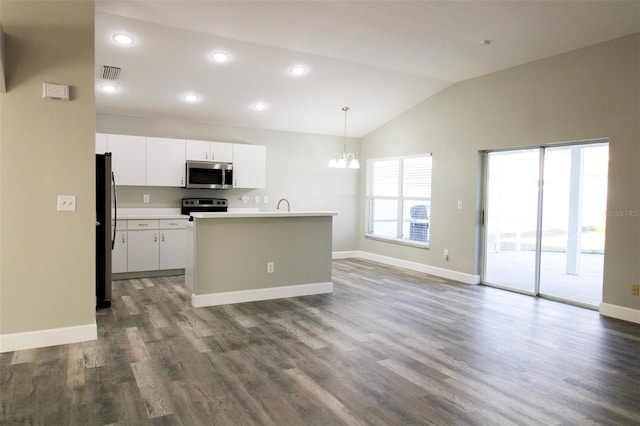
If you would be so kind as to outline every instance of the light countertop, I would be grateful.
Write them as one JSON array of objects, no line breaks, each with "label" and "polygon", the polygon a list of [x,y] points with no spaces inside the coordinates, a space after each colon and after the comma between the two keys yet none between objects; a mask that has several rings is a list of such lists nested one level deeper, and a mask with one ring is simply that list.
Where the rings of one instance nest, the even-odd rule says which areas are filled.
[{"label": "light countertop", "polygon": [[130,219],[134,220],[153,219],[188,219],[189,215],[182,215],[179,208],[124,208],[118,209],[117,220],[126,220]]},{"label": "light countertop", "polygon": [[[335,216],[339,214],[334,211],[260,211],[250,208],[230,208],[228,212],[194,213],[190,215],[197,219],[222,218],[245,218],[268,217],[304,217]],[[167,219],[188,219],[189,215],[182,215],[179,208],[123,208],[118,210],[117,220]]]},{"label": "light countertop", "polygon": [[225,212],[209,213],[192,213],[191,216],[196,219],[209,219],[232,218],[265,218],[284,217],[282,218],[291,217],[310,217],[333,216],[338,215],[338,212],[332,211],[293,211],[289,212],[281,211],[263,211],[259,212],[231,212],[223,213]]}]

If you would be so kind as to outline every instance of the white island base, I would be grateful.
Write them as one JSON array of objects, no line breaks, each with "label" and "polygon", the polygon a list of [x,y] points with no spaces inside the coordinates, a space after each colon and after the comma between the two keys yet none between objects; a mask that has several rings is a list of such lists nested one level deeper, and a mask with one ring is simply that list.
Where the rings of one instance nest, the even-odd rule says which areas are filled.
[{"label": "white island base", "polygon": [[193,225],[187,227],[187,255],[185,273],[185,281],[192,293],[192,307],[202,307],[328,293],[333,292],[332,271],[332,218],[337,212],[256,212],[252,213],[193,213]]}]

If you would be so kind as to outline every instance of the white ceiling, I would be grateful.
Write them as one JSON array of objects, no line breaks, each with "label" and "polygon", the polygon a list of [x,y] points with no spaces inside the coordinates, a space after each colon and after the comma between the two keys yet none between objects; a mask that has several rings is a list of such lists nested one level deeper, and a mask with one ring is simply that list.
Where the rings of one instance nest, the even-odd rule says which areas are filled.
[{"label": "white ceiling", "polygon": [[[96,93],[97,112],[311,133],[342,135],[344,130],[343,106],[350,106],[347,128],[349,136],[361,137],[446,87],[460,81],[640,31],[640,1],[278,1],[96,0],[96,77],[104,64],[122,67],[116,94]],[[126,32],[136,37],[136,43],[128,47],[117,46],[110,38],[115,32]],[[232,61],[222,65],[212,62],[208,57],[213,50],[223,50],[232,54]],[[290,76],[287,69],[294,64],[306,64],[310,73],[301,77]],[[184,103],[180,98],[186,91],[201,94],[201,100],[193,104]],[[262,112],[253,111],[250,106],[257,101],[267,102],[271,108]],[[96,78],[97,85],[105,81]]]}]

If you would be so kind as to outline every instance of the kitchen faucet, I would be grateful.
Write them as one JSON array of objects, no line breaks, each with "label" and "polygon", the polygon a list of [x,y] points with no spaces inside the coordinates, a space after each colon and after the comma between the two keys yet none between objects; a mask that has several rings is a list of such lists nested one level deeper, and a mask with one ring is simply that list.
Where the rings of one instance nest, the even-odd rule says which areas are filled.
[{"label": "kitchen faucet", "polygon": [[284,199],[280,199],[277,204],[277,208],[275,209],[279,210],[280,208],[280,203],[283,201],[285,201],[287,204],[288,211],[290,212],[290,202],[286,199],[282,198]]}]

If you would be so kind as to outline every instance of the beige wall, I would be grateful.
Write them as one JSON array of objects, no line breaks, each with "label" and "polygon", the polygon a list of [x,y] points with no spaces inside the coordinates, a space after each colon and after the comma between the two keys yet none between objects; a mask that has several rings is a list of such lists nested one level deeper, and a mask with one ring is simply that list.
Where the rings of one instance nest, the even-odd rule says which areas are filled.
[{"label": "beige wall", "polygon": [[[194,226],[195,248],[195,286],[193,293],[197,295],[269,288],[282,286],[331,282],[331,230],[334,217],[328,216],[317,217],[201,219],[197,219]],[[274,273],[267,273],[266,268],[267,262],[274,262]]]},{"label": "beige wall", "polygon": [[[361,148],[363,159],[433,152],[434,162],[433,170],[432,233],[431,250],[422,250],[360,238],[360,248],[366,251],[470,274],[479,274],[479,235],[478,220],[480,176],[479,150],[520,147],[601,138],[610,138],[610,150],[608,211],[640,211],[640,35],[636,34],[460,83],[453,86],[428,99],[363,139]],[[640,309],[640,298],[630,296],[630,284],[640,282],[640,219],[637,215],[609,216],[607,224],[604,289],[603,302],[633,309]],[[361,210],[365,205],[365,179],[361,179]],[[449,249],[450,261],[446,262],[442,254],[445,248]],[[456,200],[463,200],[465,208],[457,211]]]},{"label": "beige wall", "polygon": [[[0,335],[95,324],[94,250],[95,228],[94,150],[92,142],[95,128],[94,69],[94,1],[44,2],[4,1],[0,2],[0,19],[6,33],[6,66],[7,92],[0,95]],[[41,99],[42,81],[71,85],[71,102]],[[77,195],[77,212],[57,212],[56,207],[58,194]]]}]

